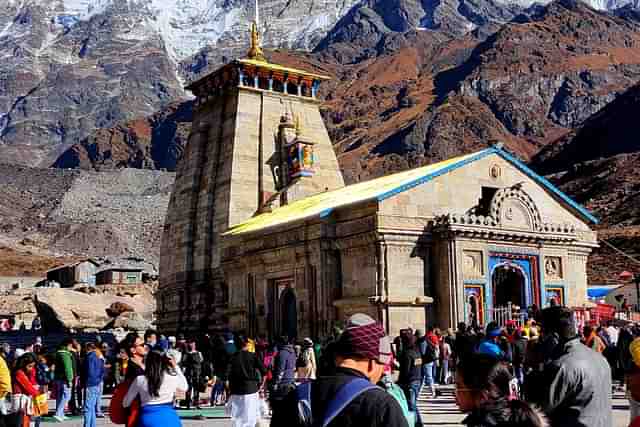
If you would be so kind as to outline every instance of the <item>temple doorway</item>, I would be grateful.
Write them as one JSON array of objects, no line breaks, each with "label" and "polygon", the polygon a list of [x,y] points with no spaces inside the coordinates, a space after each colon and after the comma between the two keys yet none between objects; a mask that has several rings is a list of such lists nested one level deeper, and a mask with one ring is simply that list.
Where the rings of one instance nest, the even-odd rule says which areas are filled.
[{"label": "temple doorway", "polygon": [[285,335],[292,339],[297,338],[297,299],[293,285],[293,278],[274,280],[270,290],[270,300],[268,318],[269,316],[269,335],[272,340],[280,336]]},{"label": "temple doorway", "polygon": [[509,305],[521,308],[526,307],[525,294],[526,282],[525,275],[518,266],[510,263],[506,263],[496,267],[492,276],[493,300],[494,308],[505,307]]}]

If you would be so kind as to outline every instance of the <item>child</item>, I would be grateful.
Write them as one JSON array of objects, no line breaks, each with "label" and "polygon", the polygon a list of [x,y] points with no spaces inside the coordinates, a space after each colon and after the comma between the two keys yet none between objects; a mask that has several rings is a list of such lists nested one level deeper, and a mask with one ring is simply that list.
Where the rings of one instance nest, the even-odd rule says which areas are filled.
[{"label": "child", "polygon": [[544,427],[548,426],[546,419],[541,413],[527,403],[518,399],[513,395],[510,385],[512,378],[508,366],[490,355],[477,354],[465,360],[458,366],[456,377],[456,401],[461,411],[469,414],[462,423],[470,427]]}]

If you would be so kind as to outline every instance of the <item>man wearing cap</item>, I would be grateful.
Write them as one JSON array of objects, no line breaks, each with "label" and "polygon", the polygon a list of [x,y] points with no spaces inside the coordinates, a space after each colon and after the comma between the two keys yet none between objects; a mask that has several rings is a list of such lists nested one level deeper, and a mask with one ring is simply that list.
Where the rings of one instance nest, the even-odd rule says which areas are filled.
[{"label": "man wearing cap", "polygon": [[576,329],[572,312],[569,308],[558,306],[545,308],[541,313],[542,329],[542,339],[549,352],[549,357],[544,366],[541,380],[545,387],[539,387],[533,397],[546,414],[552,427],[560,426],[565,427],[610,427],[612,418],[611,383],[611,373],[609,365],[601,355],[581,344]]},{"label": "man wearing cap", "polygon": [[[336,370],[332,376],[321,376],[310,384],[310,399],[312,419],[316,421],[326,420],[331,408],[337,406],[343,408],[328,422],[327,427],[361,426],[366,427],[408,427],[406,419],[397,401],[383,389],[373,385],[379,381],[383,373],[385,365],[392,356],[390,339],[386,335],[382,326],[369,316],[362,314],[355,314],[348,320],[346,328],[336,343]],[[297,393],[294,389],[274,411],[271,423],[273,427],[299,425],[294,422],[295,415],[299,414]],[[335,396],[343,396],[342,389],[360,379],[371,383],[370,387],[343,402],[334,402]],[[340,403],[346,403],[343,407]]]}]

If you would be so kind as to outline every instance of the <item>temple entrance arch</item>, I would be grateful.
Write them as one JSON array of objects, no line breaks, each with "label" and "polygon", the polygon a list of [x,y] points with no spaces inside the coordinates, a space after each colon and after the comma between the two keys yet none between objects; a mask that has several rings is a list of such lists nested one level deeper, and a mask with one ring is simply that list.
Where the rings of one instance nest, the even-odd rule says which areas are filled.
[{"label": "temple entrance arch", "polygon": [[269,309],[268,313],[269,329],[269,335],[272,340],[282,335],[286,335],[291,339],[296,338],[298,333],[297,325],[298,323],[297,302],[297,298],[294,287],[294,278],[286,278],[273,280],[269,289]]},{"label": "temple entrance arch", "polygon": [[505,307],[510,304],[522,308],[526,308],[527,304],[526,292],[527,286],[527,276],[520,266],[514,263],[506,262],[497,265],[493,270],[492,275],[493,303],[494,308]]},{"label": "temple entrance arch", "polygon": [[285,289],[280,298],[281,322],[281,335],[286,335],[291,339],[295,339],[297,336],[297,301],[295,293],[292,288]]}]

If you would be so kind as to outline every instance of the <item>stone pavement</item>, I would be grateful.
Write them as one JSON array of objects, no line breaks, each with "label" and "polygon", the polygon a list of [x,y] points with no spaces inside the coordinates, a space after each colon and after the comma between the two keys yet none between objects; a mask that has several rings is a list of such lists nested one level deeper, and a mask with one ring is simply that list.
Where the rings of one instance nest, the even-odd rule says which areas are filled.
[{"label": "stone pavement", "polygon": [[[421,411],[422,419],[425,427],[455,427],[460,426],[460,422],[465,416],[458,411],[455,401],[453,385],[440,388],[442,393],[438,398],[428,398],[424,391],[420,397],[418,404]],[[189,411],[181,411],[183,427],[231,427],[232,423],[228,418],[224,418],[222,408],[211,409],[207,408],[200,412],[195,410]],[[614,417],[611,427],[627,427],[629,420],[628,402],[624,397],[624,392],[615,392],[613,401]],[[83,418],[79,417],[63,423],[57,423],[52,420],[47,420],[41,425],[46,426],[60,425],[62,427],[81,427]],[[98,420],[98,427],[110,426],[116,426],[106,418]],[[200,413],[206,416],[205,420],[193,419]]]}]

